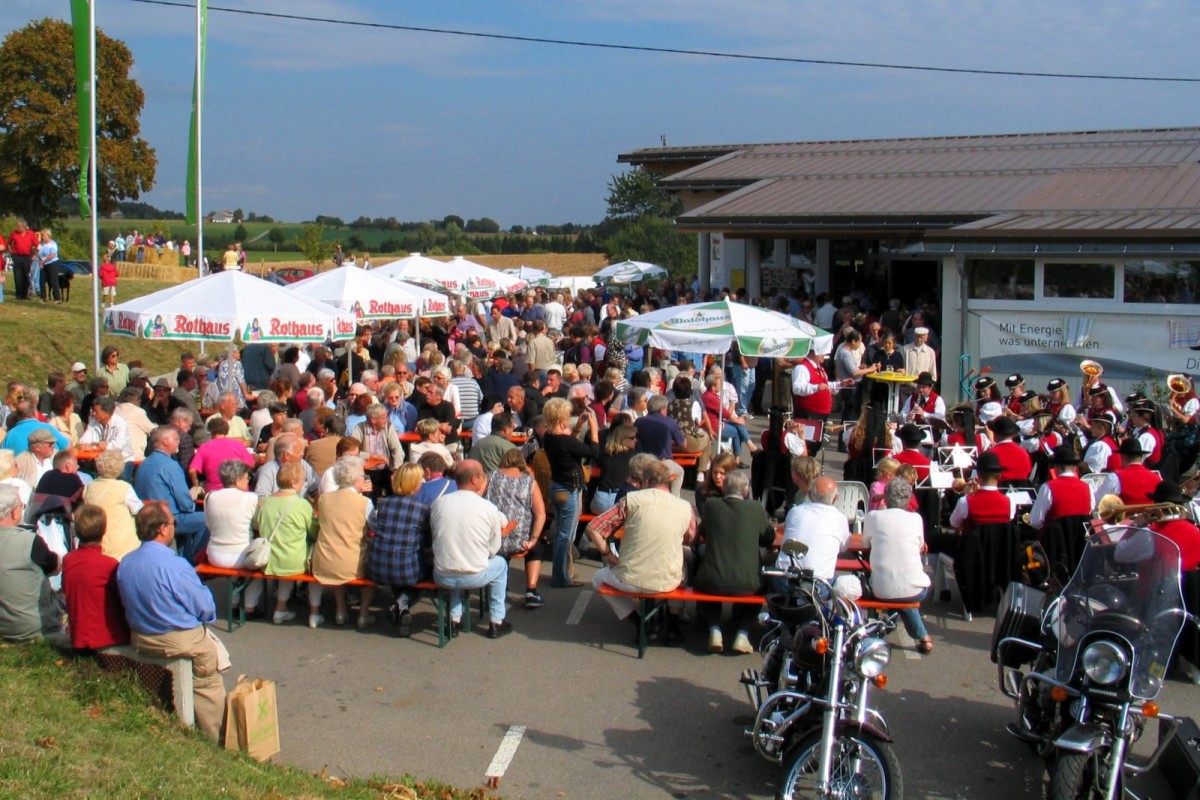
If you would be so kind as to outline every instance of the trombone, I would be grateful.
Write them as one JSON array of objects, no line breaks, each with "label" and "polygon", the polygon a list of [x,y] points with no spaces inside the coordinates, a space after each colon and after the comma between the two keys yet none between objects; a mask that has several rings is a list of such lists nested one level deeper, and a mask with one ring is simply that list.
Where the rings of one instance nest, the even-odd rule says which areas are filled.
[{"label": "trombone", "polygon": [[1141,522],[1147,524],[1155,523],[1169,517],[1190,518],[1188,507],[1175,503],[1159,503],[1155,504],[1127,505],[1115,505],[1100,509],[1099,513],[1102,519],[1111,523],[1118,523],[1126,520],[1126,518],[1137,519]]}]

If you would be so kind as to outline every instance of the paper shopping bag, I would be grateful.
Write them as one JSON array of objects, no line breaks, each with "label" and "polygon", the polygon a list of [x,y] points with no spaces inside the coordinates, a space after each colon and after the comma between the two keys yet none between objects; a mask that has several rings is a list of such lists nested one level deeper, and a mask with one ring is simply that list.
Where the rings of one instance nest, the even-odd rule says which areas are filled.
[{"label": "paper shopping bag", "polygon": [[238,686],[227,695],[225,749],[240,749],[259,762],[265,761],[280,751],[276,684],[272,681],[259,678],[249,680],[239,675]]}]

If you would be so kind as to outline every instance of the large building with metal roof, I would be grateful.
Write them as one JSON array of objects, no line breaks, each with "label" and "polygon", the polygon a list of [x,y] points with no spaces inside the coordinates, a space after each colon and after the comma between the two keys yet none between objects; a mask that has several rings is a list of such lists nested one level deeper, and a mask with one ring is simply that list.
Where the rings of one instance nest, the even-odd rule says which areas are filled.
[{"label": "large building with metal roof", "polygon": [[792,288],[831,292],[836,298],[860,288],[876,296],[914,300],[919,293],[937,293],[942,310],[943,376],[950,377],[988,365],[997,371],[1020,371],[1035,380],[1073,373],[1082,357],[1103,361],[1107,377],[1124,389],[1145,378],[1147,371],[1200,373],[1200,321],[1194,304],[1200,276],[1200,127],[1183,128],[649,148],[621,154],[619,160],[659,174],[661,186],[680,195],[685,210],[677,219],[678,228],[699,234],[701,285],[745,287],[752,296]]}]

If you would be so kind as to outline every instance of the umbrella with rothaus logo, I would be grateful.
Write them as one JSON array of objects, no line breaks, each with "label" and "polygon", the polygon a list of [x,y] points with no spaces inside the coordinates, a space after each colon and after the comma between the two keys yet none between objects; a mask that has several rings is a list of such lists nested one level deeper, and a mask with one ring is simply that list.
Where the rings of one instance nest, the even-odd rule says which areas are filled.
[{"label": "umbrella with rothaus logo", "polygon": [[353,314],[330,305],[308,299],[276,285],[240,271],[227,271],[206,276],[120,304],[106,310],[103,323],[105,332],[116,335],[168,340],[232,341],[239,336],[243,342],[317,342],[353,338],[357,325]]},{"label": "umbrella with rothaus logo", "polygon": [[380,266],[371,272],[429,288],[477,299],[487,299],[523,289],[526,285],[524,281],[488,267],[471,262],[461,257],[455,257],[446,263],[414,252],[407,257]]},{"label": "umbrella with rothaus logo", "polygon": [[368,271],[352,266],[343,266],[289,285],[288,290],[309,299],[324,302],[349,311],[361,319],[413,319],[419,317],[436,317],[450,315],[449,300],[444,294],[415,285],[378,275],[377,271]]},{"label": "umbrella with rothaus logo", "polygon": [[832,340],[832,334],[789,316],[754,306],[723,300],[712,302],[669,307],[616,322],[616,333],[621,340],[663,349],[714,354],[729,352],[735,340],[744,356],[803,358],[812,346],[818,351],[827,350]]},{"label": "umbrella with rothaus logo", "polygon": [[524,265],[516,267],[502,270],[505,274],[523,281],[528,285],[534,287],[551,287],[554,276],[548,271]]}]

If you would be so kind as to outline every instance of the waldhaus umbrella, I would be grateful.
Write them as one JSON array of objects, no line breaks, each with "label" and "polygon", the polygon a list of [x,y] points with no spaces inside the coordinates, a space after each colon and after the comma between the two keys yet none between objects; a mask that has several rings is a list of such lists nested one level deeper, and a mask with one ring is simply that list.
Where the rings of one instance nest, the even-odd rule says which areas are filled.
[{"label": "waldhaus umbrella", "polygon": [[662,278],[668,276],[668,270],[661,266],[646,262],[627,260],[607,266],[595,273],[593,277],[598,284],[626,284],[653,278]]},{"label": "waldhaus umbrella", "polygon": [[[615,322],[616,337],[624,341],[662,349],[709,354],[727,354],[735,342],[744,356],[776,358],[803,358],[812,349],[827,351],[832,341],[832,334],[805,322],[780,313],[727,300],[670,307]],[[723,421],[720,412],[718,418],[718,442]]]}]

